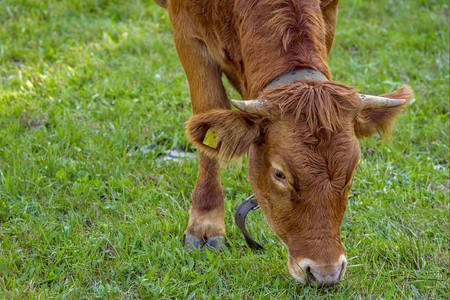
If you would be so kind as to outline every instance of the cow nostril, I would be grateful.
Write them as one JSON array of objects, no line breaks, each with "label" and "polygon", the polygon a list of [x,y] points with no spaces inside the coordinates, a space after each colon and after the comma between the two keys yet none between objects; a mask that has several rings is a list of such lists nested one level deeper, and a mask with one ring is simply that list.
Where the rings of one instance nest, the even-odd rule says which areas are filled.
[{"label": "cow nostril", "polygon": [[345,271],[346,263],[347,262],[343,262],[341,266],[341,269],[339,273],[338,280],[340,280]]},{"label": "cow nostril", "polygon": [[316,279],[312,272],[311,271],[311,267],[308,266],[306,269],[306,273],[308,277],[309,281],[311,285],[315,285],[316,281]]}]

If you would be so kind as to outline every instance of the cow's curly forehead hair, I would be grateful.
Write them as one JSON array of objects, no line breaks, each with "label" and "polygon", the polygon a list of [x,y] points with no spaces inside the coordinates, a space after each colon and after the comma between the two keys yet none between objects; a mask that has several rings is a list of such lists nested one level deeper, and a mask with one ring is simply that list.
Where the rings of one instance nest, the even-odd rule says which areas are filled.
[{"label": "cow's curly forehead hair", "polygon": [[298,81],[263,91],[260,97],[267,100],[265,103],[267,110],[270,114],[269,119],[280,120],[287,119],[295,124],[306,122],[311,133],[326,132],[330,133],[341,130],[343,127],[352,125],[352,119],[356,118],[362,104],[357,94],[356,88],[339,83],[328,81],[305,80],[303,81]]}]

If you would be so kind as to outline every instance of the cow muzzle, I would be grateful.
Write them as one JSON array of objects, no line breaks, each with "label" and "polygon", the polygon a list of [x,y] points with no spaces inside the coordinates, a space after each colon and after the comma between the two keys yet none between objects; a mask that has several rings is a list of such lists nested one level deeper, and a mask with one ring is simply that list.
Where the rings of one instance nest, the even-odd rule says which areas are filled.
[{"label": "cow muzzle", "polygon": [[325,264],[319,264],[309,259],[304,258],[297,261],[289,255],[288,262],[288,268],[291,275],[298,281],[303,284],[306,284],[308,282],[313,286],[329,286],[337,283],[343,276],[345,272],[347,265],[347,261],[345,255],[341,255],[337,261],[333,263]]}]

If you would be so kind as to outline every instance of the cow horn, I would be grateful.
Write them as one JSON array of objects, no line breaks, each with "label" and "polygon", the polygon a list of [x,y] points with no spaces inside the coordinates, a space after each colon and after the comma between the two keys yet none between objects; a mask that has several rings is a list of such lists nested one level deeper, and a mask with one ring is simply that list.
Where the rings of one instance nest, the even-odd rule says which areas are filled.
[{"label": "cow horn", "polygon": [[383,108],[396,107],[401,105],[405,103],[407,101],[404,99],[395,99],[378,96],[359,94],[357,95],[360,97],[364,104],[364,109],[374,109]]},{"label": "cow horn", "polygon": [[231,100],[232,105],[239,109],[239,110],[244,111],[251,114],[256,114],[262,116],[266,116],[267,112],[265,108],[264,109],[264,104],[266,100],[262,99],[257,99],[255,100],[249,100],[245,101],[239,100]]}]

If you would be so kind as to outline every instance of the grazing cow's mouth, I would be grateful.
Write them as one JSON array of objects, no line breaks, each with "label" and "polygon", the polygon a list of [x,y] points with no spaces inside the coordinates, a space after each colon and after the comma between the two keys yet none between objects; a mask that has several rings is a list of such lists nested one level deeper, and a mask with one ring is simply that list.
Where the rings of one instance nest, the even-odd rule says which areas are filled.
[{"label": "grazing cow's mouth", "polygon": [[345,255],[341,255],[336,263],[330,264],[326,264],[322,265],[318,264],[311,260],[307,259],[303,259],[297,260],[290,255],[288,261],[288,269],[291,275],[298,281],[303,284],[308,283],[313,286],[330,286],[336,284],[344,276],[347,265],[347,260]]}]

